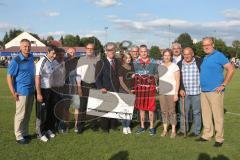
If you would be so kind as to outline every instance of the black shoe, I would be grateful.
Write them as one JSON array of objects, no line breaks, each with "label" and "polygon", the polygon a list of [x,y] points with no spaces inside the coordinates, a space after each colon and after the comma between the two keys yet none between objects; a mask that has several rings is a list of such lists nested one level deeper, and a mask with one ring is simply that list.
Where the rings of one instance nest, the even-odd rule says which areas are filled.
[{"label": "black shoe", "polygon": [[29,135],[27,135],[22,137],[26,140],[31,140],[33,138]]},{"label": "black shoe", "polygon": [[94,132],[100,131],[99,130],[99,128],[97,127],[93,127],[90,129]]},{"label": "black shoe", "polygon": [[224,142],[214,142],[216,143],[212,146],[217,147],[222,147],[223,143]]},{"label": "black shoe", "polygon": [[195,140],[198,142],[207,142],[208,140],[201,137]]},{"label": "black shoe", "polygon": [[178,135],[176,136],[184,136],[184,133],[180,132],[176,134]]},{"label": "black shoe", "polygon": [[118,128],[112,128],[113,131],[120,131],[120,129]]},{"label": "black shoe", "polygon": [[84,128],[82,126],[78,128],[78,130],[77,134],[82,134],[84,130]]},{"label": "black shoe", "polygon": [[198,137],[201,136],[194,133],[191,133],[187,136],[190,137]]},{"label": "black shoe", "polygon": [[101,131],[104,133],[107,134],[109,133],[109,130],[105,129]]},{"label": "black shoe", "polygon": [[25,139],[23,139],[15,141],[19,144],[28,144],[29,142],[29,141]]}]

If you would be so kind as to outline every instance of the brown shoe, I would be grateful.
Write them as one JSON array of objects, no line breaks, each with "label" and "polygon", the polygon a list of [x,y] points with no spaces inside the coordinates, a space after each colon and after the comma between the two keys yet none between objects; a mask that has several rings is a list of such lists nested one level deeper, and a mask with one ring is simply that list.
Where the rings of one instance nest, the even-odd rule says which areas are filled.
[{"label": "brown shoe", "polygon": [[170,138],[175,138],[176,136],[176,132],[172,132]]},{"label": "brown shoe", "polygon": [[165,137],[167,135],[167,131],[164,131],[161,133],[161,137]]}]

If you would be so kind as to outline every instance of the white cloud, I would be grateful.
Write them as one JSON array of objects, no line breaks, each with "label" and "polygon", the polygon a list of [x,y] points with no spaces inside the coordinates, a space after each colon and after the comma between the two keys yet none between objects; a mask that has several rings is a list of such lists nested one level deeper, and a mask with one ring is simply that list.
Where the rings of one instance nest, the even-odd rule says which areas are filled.
[{"label": "white cloud", "polygon": [[122,5],[121,4],[119,1],[119,0],[93,0],[95,5],[99,6],[97,7],[105,8],[114,6],[118,5]]},{"label": "white cloud", "polygon": [[14,26],[8,23],[4,22],[0,22],[0,31],[3,32],[10,30],[12,28],[14,28]]},{"label": "white cloud", "polygon": [[223,13],[226,18],[233,19],[240,19],[240,10],[238,9],[228,9],[223,12]]},{"label": "white cloud", "polygon": [[48,32],[47,35],[56,36],[61,36],[67,34],[63,31],[55,31],[53,32]]},{"label": "white cloud", "polygon": [[111,20],[112,19],[118,18],[117,17],[117,16],[113,14],[109,14],[111,15],[107,15],[105,16],[106,18]]},{"label": "white cloud", "polygon": [[51,17],[53,17],[60,16],[60,12],[52,11],[51,12],[47,12],[45,15]]},{"label": "white cloud", "polygon": [[18,29],[20,29],[26,31],[31,31],[31,28],[28,26],[20,26],[15,24],[11,24],[6,22],[0,22],[0,32],[7,32],[11,29],[15,29],[13,28]]},{"label": "white cloud", "polygon": [[148,17],[152,15],[150,13],[146,13],[142,12],[143,13],[137,13],[136,16],[139,17]]},{"label": "white cloud", "polygon": [[[128,35],[133,35],[132,37],[139,38],[135,35],[145,35],[141,38],[146,38],[153,42],[154,38],[156,44],[156,39],[161,40],[164,46],[168,46],[169,42],[169,35],[172,42],[175,40],[179,34],[186,32],[190,34],[192,38],[197,39],[201,39],[206,36],[214,36],[221,39],[226,40],[227,44],[231,44],[231,41],[235,39],[239,39],[240,29],[239,31],[240,25],[240,19],[230,19],[219,21],[197,21],[195,22],[182,19],[173,19],[159,18],[140,20],[124,19],[117,17],[111,19],[110,17],[109,21],[113,23],[115,27],[117,27],[119,31]],[[169,34],[169,29],[171,30]],[[169,27],[170,24],[170,28]]]}]

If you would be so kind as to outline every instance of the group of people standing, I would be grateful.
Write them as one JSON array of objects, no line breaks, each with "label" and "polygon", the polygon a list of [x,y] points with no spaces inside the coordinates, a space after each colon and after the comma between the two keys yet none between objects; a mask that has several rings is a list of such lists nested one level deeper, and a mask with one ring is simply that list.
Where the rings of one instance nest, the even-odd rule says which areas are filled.
[{"label": "group of people standing", "polygon": [[[156,109],[156,99],[160,101],[161,118],[163,125],[162,137],[167,136],[169,127],[171,124],[171,132],[170,137],[175,138],[179,129],[178,135],[185,135],[197,137],[197,141],[209,141],[215,133],[215,147],[221,147],[224,141],[223,134],[224,110],[223,105],[224,90],[230,81],[234,72],[234,68],[224,54],[214,49],[214,42],[211,37],[207,37],[202,40],[203,49],[207,56],[202,58],[195,56],[193,49],[189,47],[182,49],[180,43],[173,43],[171,49],[165,49],[162,53],[162,60],[156,60],[149,57],[149,51],[146,45],[132,46],[129,52],[122,53],[121,58],[116,58],[116,47],[115,43],[107,43],[105,47],[105,58],[101,59],[93,53],[95,48],[93,43],[86,43],[86,56],[78,58],[75,57],[76,50],[70,47],[67,51],[68,58],[64,58],[65,50],[54,47],[50,47],[46,56],[42,57],[38,63],[34,66],[33,58],[30,52],[31,48],[29,40],[23,39],[20,44],[20,52],[18,56],[12,60],[9,66],[7,78],[9,87],[12,94],[16,101],[15,128],[15,134],[17,142],[21,144],[27,144],[29,138],[28,125],[33,103],[34,93],[36,98],[36,112],[37,110],[36,128],[38,137],[41,141],[46,142],[51,138],[54,138],[56,132],[61,130],[65,132],[70,128],[69,119],[70,119],[69,110],[70,105],[74,107],[74,131],[81,134],[84,130],[86,122],[90,122],[90,126],[95,132],[100,127],[102,131],[108,133],[110,129],[117,130],[119,121],[113,118],[95,117],[86,115],[86,111],[90,89],[97,89],[103,94],[108,92],[108,91],[135,95],[135,101],[134,105],[140,117],[140,126],[135,133],[140,134],[146,131],[145,123],[146,119],[146,110],[149,114],[149,135],[156,135],[156,129],[154,126],[154,117]],[[131,134],[131,120],[121,119],[124,134]],[[194,129],[192,133],[189,133],[190,127],[191,117],[193,117]],[[226,68],[226,73],[224,78],[223,72]],[[201,136],[202,125],[203,123],[203,131]],[[189,115],[193,112],[193,116]]]}]

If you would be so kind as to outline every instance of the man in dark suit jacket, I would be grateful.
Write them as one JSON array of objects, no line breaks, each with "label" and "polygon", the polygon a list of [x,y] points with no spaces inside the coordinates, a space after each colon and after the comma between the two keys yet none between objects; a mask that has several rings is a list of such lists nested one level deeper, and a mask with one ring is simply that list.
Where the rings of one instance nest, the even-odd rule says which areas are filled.
[{"label": "man in dark suit jacket", "polygon": [[[119,61],[115,58],[116,46],[115,44],[110,42],[111,43],[107,43],[105,49],[106,54],[106,58],[103,59],[97,62],[96,66],[96,70],[95,74],[96,78],[96,85],[98,89],[100,89],[103,94],[107,92],[107,91],[114,92],[118,92],[119,90],[120,83],[119,82],[118,73],[119,65]],[[107,118],[101,118],[100,123],[100,125],[103,131],[105,132],[109,132],[110,127],[111,128],[115,130],[117,129],[117,122],[119,122],[115,119]]]}]

